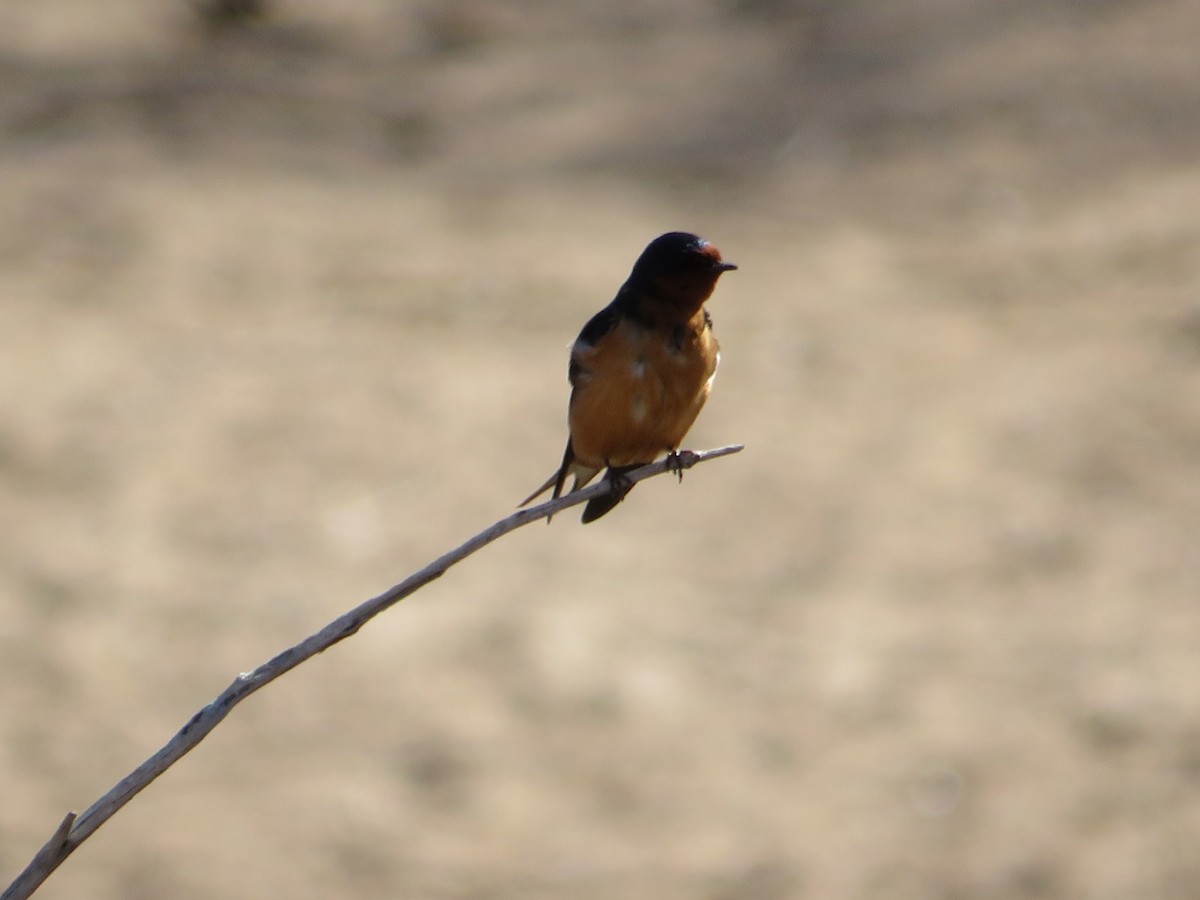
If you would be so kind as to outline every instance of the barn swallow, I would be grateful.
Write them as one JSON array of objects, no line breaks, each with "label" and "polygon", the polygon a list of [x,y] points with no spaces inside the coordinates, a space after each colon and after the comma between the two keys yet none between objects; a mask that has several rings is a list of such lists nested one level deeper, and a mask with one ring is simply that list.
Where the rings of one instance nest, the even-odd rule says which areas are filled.
[{"label": "barn swallow", "polygon": [[719,347],[704,303],[712,294],[719,276],[738,267],[723,260],[717,248],[693,233],[671,232],[654,239],[645,249],[612,302],[588,321],[571,348],[568,375],[571,391],[568,410],[569,434],[561,465],[521,506],[525,506],[552,487],[554,499],[561,496],[568,474],[574,477],[571,492],[580,490],[604,468],[612,490],[587,502],[580,521],[590,523],[615,507],[633,487],[624,477],[629,471],[654,461],[661,452],[673,457],[709,395],[719,361]]}]

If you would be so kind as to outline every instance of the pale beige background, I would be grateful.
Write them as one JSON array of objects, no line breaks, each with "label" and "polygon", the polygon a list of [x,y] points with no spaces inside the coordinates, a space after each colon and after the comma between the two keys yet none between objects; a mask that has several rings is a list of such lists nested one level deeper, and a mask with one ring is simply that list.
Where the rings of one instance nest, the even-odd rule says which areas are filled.
[{"label": "pale beige background", "polygon": [[1200,887],[1200,8],[1194,2],[678,2],[587,4],[277,0],[273,20],[205,36],[180,2],[8,1],[0,13],[0,883],[14,876],[68,808],[82,809],[164,741],[230,680],[506,513],[558,462],[564,434],[566,348],[585,318],[608,301],[645,242],[664,229],[699,230],[739,264],[710,305],[726,354],[713,398],[691,437],[696,448],[742,440],[745,454],[639,487],[620,510],[586,529],[572,516],[514,534],[240,708],[211,738],[98,833],[42,889],[44,898],[887,898],[1197,898]]}]

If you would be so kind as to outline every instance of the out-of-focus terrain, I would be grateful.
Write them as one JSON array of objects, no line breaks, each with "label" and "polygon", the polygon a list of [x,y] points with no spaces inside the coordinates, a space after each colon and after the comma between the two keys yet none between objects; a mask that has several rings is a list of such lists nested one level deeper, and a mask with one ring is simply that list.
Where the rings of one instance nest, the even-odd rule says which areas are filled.
[{"label": "out-of-focus terrain", "polygon": [[586,317],[608,301],[645,242],[666,229],[698,230],[739,264],[710,304],[725,356],[715,392],[689,444],[746,443],[744,454],[640,486],[617,512],[585,529],[572,514],[510,536],[242,706],[204,743],[87,842],[40,891],[47,898],[859,898],[1073,898],[1191,900],[1200,893],[1200,8],[1195,3],[763,0],[557,5],[529,1],[420,3],[276,1],[261,20],[201,23],[187,4],[43,0],[0,8],[0,884],[17,874],[68,809],[81,810],[159,746],[232,679],[505,514],[556,465],[565,435],[565,349]]}]

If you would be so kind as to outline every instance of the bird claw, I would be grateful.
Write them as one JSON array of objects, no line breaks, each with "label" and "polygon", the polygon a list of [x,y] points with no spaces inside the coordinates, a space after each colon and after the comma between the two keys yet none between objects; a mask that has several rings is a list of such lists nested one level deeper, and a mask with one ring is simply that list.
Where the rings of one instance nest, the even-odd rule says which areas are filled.
[{"label": "bird claw", "polygon": [[669,452],[666,458],[667,469],[676,475],[679,482],[683,481],[682,480],[683,471],[693,465],[698,461],[698,457],[693,451],[687,450],[674,450]]}]

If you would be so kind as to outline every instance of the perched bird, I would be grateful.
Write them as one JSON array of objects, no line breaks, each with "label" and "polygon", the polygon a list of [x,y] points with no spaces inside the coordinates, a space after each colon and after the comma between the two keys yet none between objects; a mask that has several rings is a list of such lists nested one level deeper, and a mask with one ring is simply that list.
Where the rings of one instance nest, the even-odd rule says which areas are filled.
[{"label": "perched bird", "polygon": [[644,250],[613,301],[586,323],[571,349],[568,376],[572,389],[569,402],[569,436],[560,468],[520,506],[526,505],[552,487],[554,499],[561,495],[568,475],[574,476],[571,492],[581,489],[606,467],[611,491],[586,503],[581,522],[590,523],[614,508],[633,487],[624,477],[628,471],[654,461],[661,452],[674,455],[708,397],[719,361],[719,346],[712,332],[712,322],[703,304],[710,297],[721,274],[738,267],[723,260],[716,247],[692,233],[671,232],[654,239]]}]

